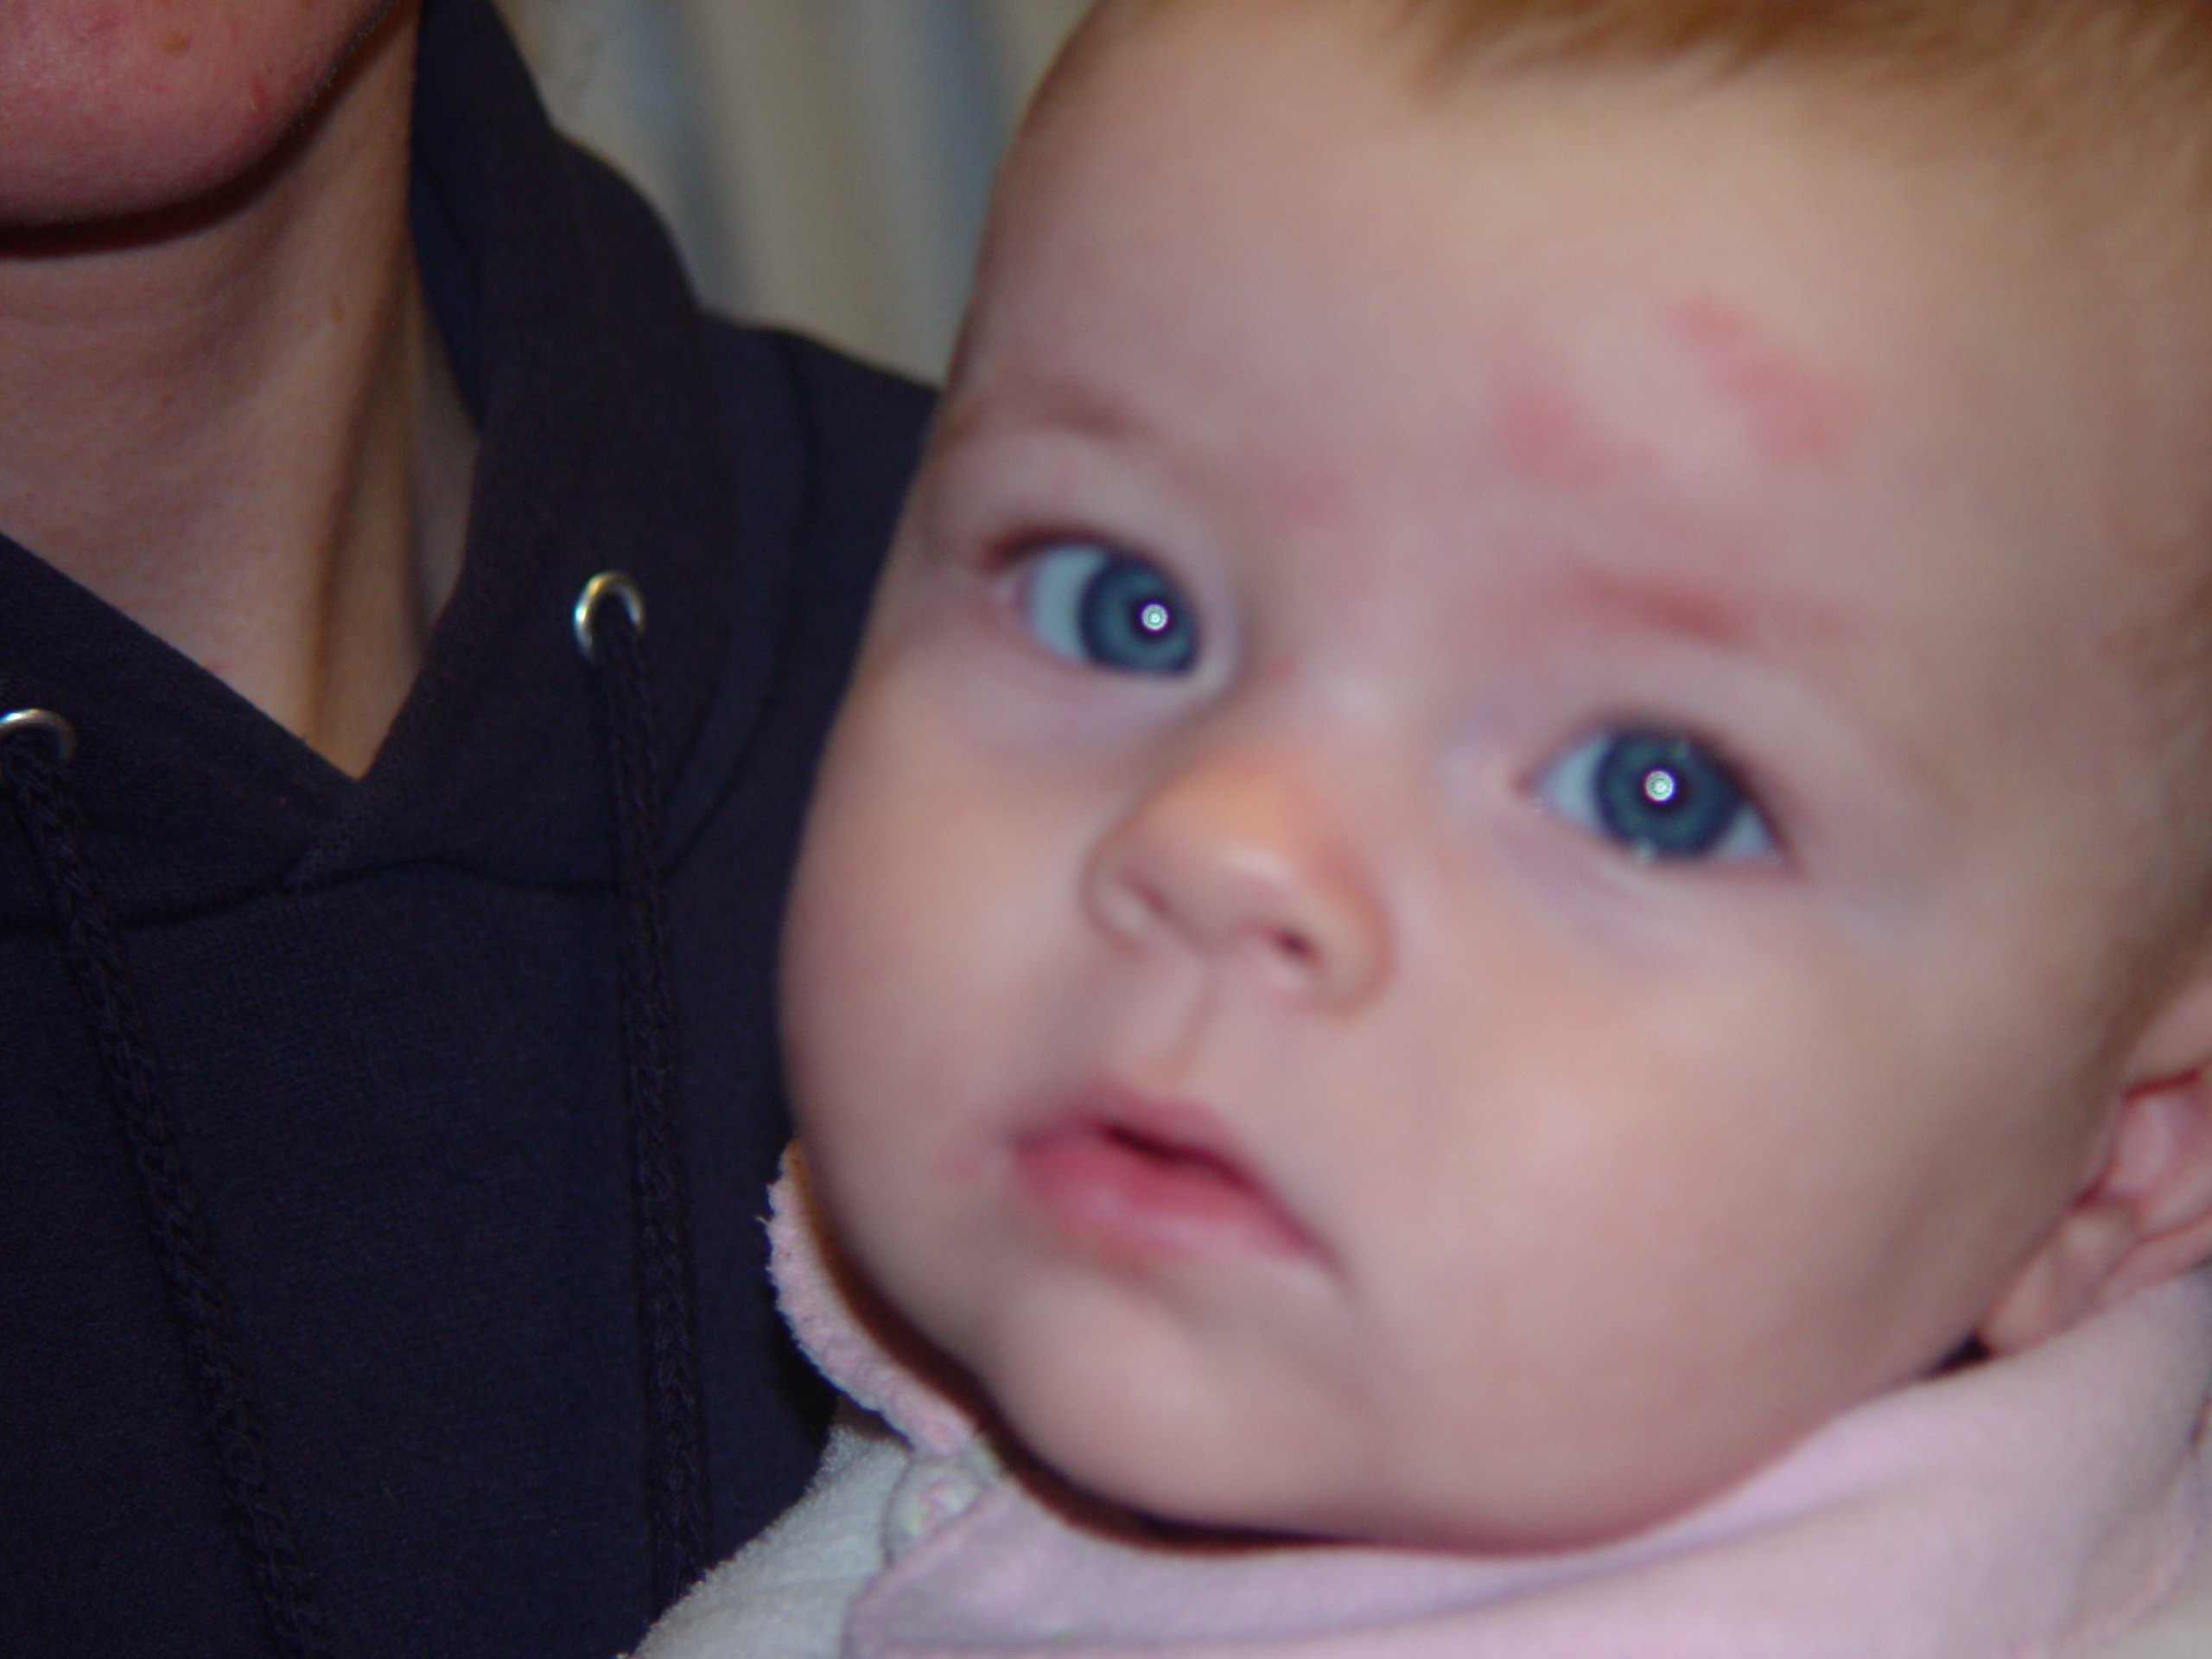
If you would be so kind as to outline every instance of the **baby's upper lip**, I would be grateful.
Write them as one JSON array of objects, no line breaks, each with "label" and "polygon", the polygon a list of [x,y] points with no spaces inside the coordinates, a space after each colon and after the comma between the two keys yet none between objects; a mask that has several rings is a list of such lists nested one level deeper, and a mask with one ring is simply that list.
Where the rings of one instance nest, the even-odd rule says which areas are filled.
[{"label": "baby's upper lip", "polygon": [[1215,1110],[1195,1102],[1153,1096],[1110,1078],[1093,1079],[1039,1113],[1015,1132],[1016,1150],[1071,1135],[1095,1133],[1148,1153],[1206,1166],[1229,1183],[1242,1189],[1276,1218],[1286,1236],[1316,1255],[1319,1248],[1310,1231],[1264,1177],[1232,1129]]},{"label": "baby's upper lip", "polygon": [[1135,1137],[1200,1156],[1240,1170],[1247,1160],[1234,1134],[1217,1113],[1204,1104],[1151,1096],[1112,1079],[1090,1080],[1036,1128],[1047,1129],[1084,1121],[1126,1132]]}]

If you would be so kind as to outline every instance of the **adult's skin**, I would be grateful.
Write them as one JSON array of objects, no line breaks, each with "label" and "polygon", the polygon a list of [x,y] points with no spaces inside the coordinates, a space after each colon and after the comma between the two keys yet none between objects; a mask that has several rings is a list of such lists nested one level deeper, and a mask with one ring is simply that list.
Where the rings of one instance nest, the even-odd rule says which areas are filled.
[{"label": "adult's skin", "polygon": [[348,773],[363,772],[411,683],[431,620],[452,586],[465,528],[474,438],[419,291],[405,206],[417,0],[24,0],[0,10],[0,529],[218,676]]}]

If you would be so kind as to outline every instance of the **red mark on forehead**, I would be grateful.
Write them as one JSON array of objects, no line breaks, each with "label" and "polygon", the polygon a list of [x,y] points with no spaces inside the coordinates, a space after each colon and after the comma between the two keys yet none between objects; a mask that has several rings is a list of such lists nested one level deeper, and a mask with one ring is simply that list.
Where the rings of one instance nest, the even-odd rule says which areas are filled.
[{"label": "red mark on forehead", "polygon": [[1670,309],[1667,319],[1716,387],[1746,416],[1753,440],[1763,458],[1777,463],[1824,466],[1840,461],[1859,422],[1861,400],[1853,390],[1817,369],[1764,332],[1740,311],[1721,301],[1701,297],[1681,302]]},{"label": "red mark on forehead", "polygon": [[1575,490],[1598,487],[1655,471],[1660,458],[1653,445],[1625,440],[1607,429],[1561,391],[1530,377],[1510,382],[1503,392],[1497,418],[1497,442],[1501,460],[1517,474],[1538,485]]}]

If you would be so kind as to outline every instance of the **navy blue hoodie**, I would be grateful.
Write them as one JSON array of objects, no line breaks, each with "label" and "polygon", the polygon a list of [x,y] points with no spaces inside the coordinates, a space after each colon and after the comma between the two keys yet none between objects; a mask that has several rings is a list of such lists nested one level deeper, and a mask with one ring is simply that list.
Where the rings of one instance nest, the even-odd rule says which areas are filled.
[{"label": "navy blue hoodie", "polygon": [[[660,746],[683,1162],[690,1197],[713,1555],[730,1551],[798,1492],[815,1459],[823,1402],[783,1344],[763,1281],[762,1195],[785,1136],[771,1018],[775,931],[804,795],[927,410],[924,392],[790,338],[739,330],[700,314],[659,227],[626,186],[556,137],[486,0],[433,0],[420,44],[413,217],[425,285],[482,436],[464,567],[414,689],[367,776],[350,780],[206,672],[22,549],[0,539],[0,708],[55,710],[79,736],[65,778],[87,825],[83,850],[118,911],[124,957],[264,1427],[270,1469],[335,1651],[350,1656],[608,1656],[635,1640],[651,1614],[636,1232],[620,1076],[607,715],[569,625],[581,587],[610,566],[632,574],[649,607],[642,647]],[[0,1651],[33,1655],[233,1655],[271,1650],[180,1344],[179,1321],[28,834],[0,810]]]}]

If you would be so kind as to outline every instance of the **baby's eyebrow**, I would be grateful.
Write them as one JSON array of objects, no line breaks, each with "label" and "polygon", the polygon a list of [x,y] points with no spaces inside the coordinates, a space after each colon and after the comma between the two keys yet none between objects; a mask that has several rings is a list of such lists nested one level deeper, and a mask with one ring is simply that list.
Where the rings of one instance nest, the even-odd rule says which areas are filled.
[{"label": "baby's eyebrow", "polygon": [[1540,604],[1556,606],[1582,620],[1635,631],[1675,635],[1700,645],[1726,650],[1792,651],[1832,648],[1851,631],[1848,620],[1836,605],[1797,591],[1749,582],[1738,573],[1709,580],[1669,569],[1630,569],[1573,555],[1546,562],[1532,582],[1532,594]]},{"label": "baby's eyebrow", "polygon": [[981,391],[954,395],[941,434],[944,442],[960,442],[993,428],[1011,425],[1053,428],[1110,442],[1123,442],[1143,435],[1143,428],[1128,410],[1088,383],[1069,376],[1024,378]]}]

